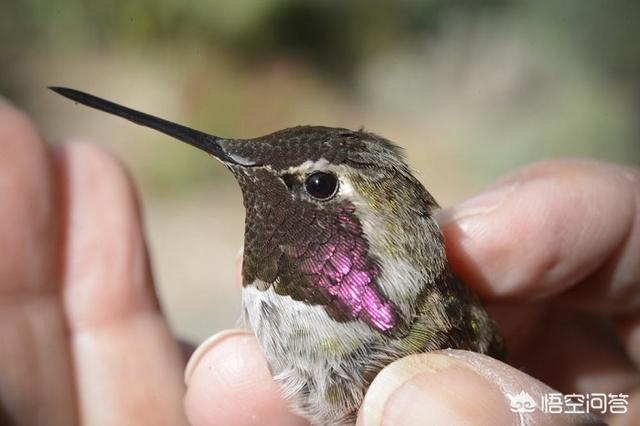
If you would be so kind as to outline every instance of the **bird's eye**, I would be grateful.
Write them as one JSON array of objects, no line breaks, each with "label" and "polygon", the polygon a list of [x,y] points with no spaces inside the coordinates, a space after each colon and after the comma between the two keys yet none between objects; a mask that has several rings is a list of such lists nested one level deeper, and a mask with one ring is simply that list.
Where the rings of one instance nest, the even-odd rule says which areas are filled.
[{"label": "bird's eye", "polygon": [[324,172],[315,172],[308,176],[305,181],[305,188],[308,194],[317,199],[322,200],[327,200],[334,196],[337,190],[338,184],[338,179],[335,174]]}]

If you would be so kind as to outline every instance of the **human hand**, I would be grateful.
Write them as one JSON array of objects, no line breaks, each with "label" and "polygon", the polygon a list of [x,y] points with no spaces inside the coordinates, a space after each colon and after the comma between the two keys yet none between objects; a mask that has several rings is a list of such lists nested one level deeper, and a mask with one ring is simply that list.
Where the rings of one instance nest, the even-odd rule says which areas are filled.
[{"label": "human hand", "polygon": [[[361,425],[466,424],[570,424],[598,420],[569,414],[513,413],[506,395],[527,391],[539,405],[543,395],[559,391],[567,393],[629,393],[628,413],[603,416],[611,424],[640,424],[640,376],[637,368],[640,356],[640,170],[592,161],[560,160],[536,164],[500,181],[496,187],[454,208],[442,212],[439,217],[446,239],[449,259],[454,270],[487,301],[506,338],[511,366],[471,352],[447,351],[404,358],[383,369],[370,387],[357,420]],[[199,347],[186,372],[188,386],[186,405],[193,425],[232,424],[306,424],[302,420],[286,412],[254,337],[246,331],[231,331],[216,336]],[[239,410],[237,400],[246,404]]]},{"label": "human hand", "polygon": [[129,181],[119,164],[92,145],[76,143],[47,147],[26,116],[7,105],[0,105],[0,424],[41,425],[174,425],[187,424],[182,402],[185,389],[183,379],[184,358],[161,313],[154,293],[135,194]]}]

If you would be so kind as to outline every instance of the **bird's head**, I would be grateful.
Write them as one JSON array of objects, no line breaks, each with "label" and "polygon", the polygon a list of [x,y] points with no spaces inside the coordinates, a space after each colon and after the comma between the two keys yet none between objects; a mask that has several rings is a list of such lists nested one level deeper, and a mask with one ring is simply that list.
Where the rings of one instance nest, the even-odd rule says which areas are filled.
[{"label": "bird's head", "polygon": [[[211,154],[233,173],[241,187],[246,211],[243,271],[243,285],[265,290],[272,287],[277,294],[310,304],[323,306],[331,318],[338,321],[361,320],[382,333],[391,332],[407,320],[419,283],[404,283],[388,276],[402,270],[401,265],[407,265],[425,280],[434,279],[446,266],[442,237],[432,215],[437,203],[415,178],[403,158],[400,149],[384,138],[367,132],[319,126],[301,126],[286,129],[254,139],[231,139],[214,136],[151,116],[72,89],[51,88],[57,92],[75,101],[122,117],[165,133]],[[407,289],[391,287],[405,285]],[[404,277],[409,281],[417,277]]]}]

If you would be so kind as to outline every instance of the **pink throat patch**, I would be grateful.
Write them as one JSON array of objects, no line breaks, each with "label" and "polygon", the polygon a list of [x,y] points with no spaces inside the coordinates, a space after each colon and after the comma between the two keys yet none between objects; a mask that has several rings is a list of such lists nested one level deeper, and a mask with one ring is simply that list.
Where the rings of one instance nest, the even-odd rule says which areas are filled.
[{"label": "pink throat patch", "polygon": [[344,206],[338,216],[337,225],[330,238],[309,256],[301,263],[301,272],[315,281],[315,285],[328,292],[335,304],[334,308],[346,313],[349,319],[361,319],[380,332],[390,331],[396,324],[397,320],[393,305],[382,295],[375,282],[379,274],[379,266],[368,257],[368,243],[363,237],[360,223],[355,214],[355,208],[351,206]]}]

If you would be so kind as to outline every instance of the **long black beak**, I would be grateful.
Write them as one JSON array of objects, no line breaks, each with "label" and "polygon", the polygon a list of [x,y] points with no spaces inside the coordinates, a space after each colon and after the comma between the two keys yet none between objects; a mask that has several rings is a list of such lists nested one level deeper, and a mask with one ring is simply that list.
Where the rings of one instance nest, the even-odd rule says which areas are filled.
[{"label": "long black beak", "polygon": [[53,91],[78,103],[112,114],[119,116],[135,123],[141,125],[154,129],[202,150],[214,156],[225,163],[232,164],[238,164],[224,150],[222,146],[224,139],[147,114],[123,106],[89,94],[73,89],[61,87],[48,87]]}]

